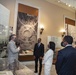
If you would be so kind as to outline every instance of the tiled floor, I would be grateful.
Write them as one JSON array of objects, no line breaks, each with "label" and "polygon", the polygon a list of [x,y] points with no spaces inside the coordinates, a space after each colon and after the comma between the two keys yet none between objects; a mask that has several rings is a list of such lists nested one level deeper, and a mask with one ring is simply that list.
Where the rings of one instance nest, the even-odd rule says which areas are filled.
[{"label": "tiled floor", "polygon": [[[25,65],[33,71],[34,71],[34,61],[30,61],[26,62],[20,62]],[[53,65],[52,64],[51,75],[57,75],[55,70],[55,66]],[[44,71],[43,73],[44,67],[42,70],[42,74],[40,75],[44,75]],[[34,74],[37,75],[39,74]]]}]

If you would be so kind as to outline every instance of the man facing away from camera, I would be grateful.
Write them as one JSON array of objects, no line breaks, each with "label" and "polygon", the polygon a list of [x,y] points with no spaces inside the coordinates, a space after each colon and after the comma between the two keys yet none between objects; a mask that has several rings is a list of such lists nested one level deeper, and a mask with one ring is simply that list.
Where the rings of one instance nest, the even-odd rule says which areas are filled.
[{"label": "man facing away from camera", "polygon": [[56,65],[56,71],[58,75],[76,75],[76,49],[72,47],[73,39],[73,37],[68,35],[64,37],[62,43],[61,42],[62,46],[66,47],[62,49],[58,52],[58,54],[56,63],[55,67]]},{"label": "man facing away from camera", "polygon": [[34,49],[34,54],[33,52],[35,63],[35,73],[38,73],[38,59],[39,61],[39,75],[41,75],[42,67],[42,61],[44,54],[44,44],[41,43],[41,38],[39,38],[38,41],[39,42],[35,44]]}]

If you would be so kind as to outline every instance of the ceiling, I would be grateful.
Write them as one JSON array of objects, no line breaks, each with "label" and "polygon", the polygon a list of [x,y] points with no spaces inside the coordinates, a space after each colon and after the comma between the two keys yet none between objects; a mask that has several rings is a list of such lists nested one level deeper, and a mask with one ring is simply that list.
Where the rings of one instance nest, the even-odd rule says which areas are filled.
[{"label": "ceiling", "polygon": [[[60,7],[64,8],[74,12],[76,11],[76,7],[73,6],[74,5],[73,3],[76,3],[76,0],[44,0],[54,4],[60,6]],[[72,4],[71,6],[69,6],[70,4]],[[68,3],[67,2],[68,2]],[[66,4],[67,3],[67,4]],[[67,4],[68,4],[68,5]]]}]

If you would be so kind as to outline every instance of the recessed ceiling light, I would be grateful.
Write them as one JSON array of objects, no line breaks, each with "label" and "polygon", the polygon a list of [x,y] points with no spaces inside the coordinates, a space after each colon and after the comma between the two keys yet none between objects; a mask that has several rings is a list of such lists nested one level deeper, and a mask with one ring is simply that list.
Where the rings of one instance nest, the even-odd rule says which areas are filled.
[{"label": "recessed ceiling light", "polygon": [[67,5],[70,7],[72,5]]},{"label": "recessed ceiling light", "polygon": [[68,6],[69,7],[73,7],[71,8],[75,7],[76,9],[76,0],[60,0],[60,2],[61,2]]}]

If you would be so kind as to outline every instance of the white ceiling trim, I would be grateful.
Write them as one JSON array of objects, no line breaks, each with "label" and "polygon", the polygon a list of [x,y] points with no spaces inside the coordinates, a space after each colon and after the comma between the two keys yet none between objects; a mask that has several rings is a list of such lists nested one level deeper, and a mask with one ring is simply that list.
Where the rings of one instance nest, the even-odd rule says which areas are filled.
[{"label": "white ceiling trim", "polygon": [[[62,0],[44,0],[50,3],[54,4],[60,7],[64,8],[73,12],[75,12],[76,10],[76,8],[74,7],[69,6],[71,7],[69,7],[65,1],[65,3],[61,1],[64,1]],[[71,1],[73,4],[72,0],[69,0],[68,1]],[[76,0],[74,0],[75,1],[76,3]],[[66,1],[67,1],[67,0],[64,0]]]},{"label": "white ceiling trim", "polygon": [[76,0],[59,0],[64,3],[70,7],[72,7],[76,9]]}]

